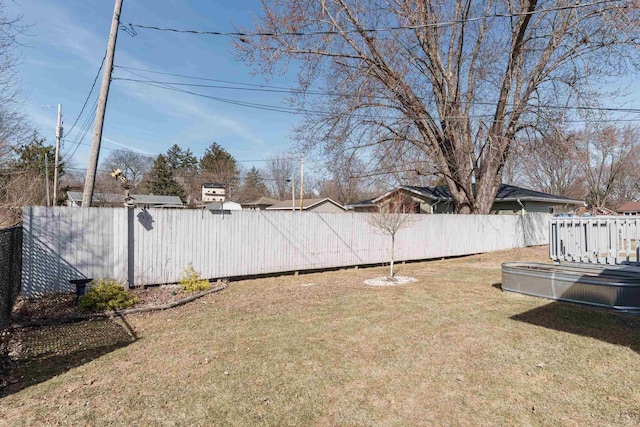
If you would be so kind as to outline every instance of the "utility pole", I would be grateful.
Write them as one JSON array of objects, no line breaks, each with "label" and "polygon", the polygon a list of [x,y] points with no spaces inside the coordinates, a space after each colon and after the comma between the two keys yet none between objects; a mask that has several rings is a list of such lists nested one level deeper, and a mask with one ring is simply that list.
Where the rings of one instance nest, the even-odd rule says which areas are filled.
[{"label": "utility pole", "polygon": [[301,161],[301,172],[300,193],[300,211],[301,213],[303,209],[304,179],[304,154],[302,154]]},{"label": "utility pole", "polygon": [[48,156],[46,152],[44,157],[45,163],[45,177],[46,197],[46,206],[48,207],[51,205],[50,202],[49,177],[48,166]]},{"label": "utility pole", "polygon": [[295,175],[296,174],[292,173],[291,182],[292,201],[292,211],[295,211]]},{"label": "utility pole", "polygon": [[114,12],[110,31],[110,35],[105,58],[103,76],[96,114],[95,123],[89,160],[85,181],[82,202],[82,207],[87,208],[91,206],[93,195],[101,141],[106,107],[110,84],[118,30],[121,11],[123,0],[115,0]]},{"label": "utility pole", "polygon": [[56,129],[56,148],[55,153],[54,172],[53,195],[53,201],[54,207],[57,203],[58,176],[59,174],[59,152],[61,144],[61,140],[63,135],[62,120],[62,109],[61,104],[58,104],[57,126]]}]

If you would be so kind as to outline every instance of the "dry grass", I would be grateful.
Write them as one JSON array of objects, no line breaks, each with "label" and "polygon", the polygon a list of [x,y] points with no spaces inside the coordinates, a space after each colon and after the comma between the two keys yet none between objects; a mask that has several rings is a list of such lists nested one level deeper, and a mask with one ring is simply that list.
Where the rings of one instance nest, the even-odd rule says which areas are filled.
[{"label": "dry grass", "polygon": [[[38,366],[47,366],[45,351],[21,367],[23,376],[36,379],[0,400],[0,421],[12,426],[53,424],[94,425],[498,425],[640,425],[640,361],[639,318],[581,306],[560,303],[499,291],[500,262],[515,260],[546,261],[546,248],[532,248],[456,259],[399,265],[398,274],[418,278],[417,283],[392,287],[363,286],[363,279],[385,275],[386,268],[359,269],[235,282],[228,289],[181,308],[127,318],[139,338],[132,342],[121,339],[93,348],[93,353],[82,349],[58,360],[63,368],[38,374]],[[59,333],[73,348],[69,330],[50,330],[51,340]],[[89,335],[100,337],[102,329],[94,325]]]}]

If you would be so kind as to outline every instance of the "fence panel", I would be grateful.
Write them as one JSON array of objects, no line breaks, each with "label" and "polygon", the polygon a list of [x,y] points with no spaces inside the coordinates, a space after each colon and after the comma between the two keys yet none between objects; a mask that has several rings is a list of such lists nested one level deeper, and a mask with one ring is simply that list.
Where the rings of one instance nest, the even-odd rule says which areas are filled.
[{"label": "fence panel", "polygon": [[551,218],[550,256],[554,261],[584,262],[602,264],[621,264],[640,265],[640,217],[620,217]]},{"label": "fence panel", "polygon": [[[389,260],[390,238],[371,225],[367,218],[377,214],[355,213],[329,214],[290,212],[246,211],[223,214],[202,210],[183,210],[103,208],[82,209],[25,207],[25,274],[23,280],[23,292],[28,296],[71,290],[68,279],[84,277],[112,277],[136,286],[140,285],[177,282],[189,263],[207,279],[383,263]],[[433,215],[411,215],[407,227],[399,231],[396,238],[396,260],[414,260],[470,254],[547,243],[547,223],[549,216],[545,214],[530,214],[525,216]]]},{"label": "fence panel", "polygon": [[126,218],[126,210],[117,208],[98,208],[84,209],[60,207],[53,208],[39,207],[25,207],[23,213],[24,242],[23,247],[23,294],[30,297],[46,294],[72,291],[76,288],[69,283],[70,279],[93,277],[107,277],[124,278],[120,272],[121,262],[121,248],[116,245],[115,225]]}]

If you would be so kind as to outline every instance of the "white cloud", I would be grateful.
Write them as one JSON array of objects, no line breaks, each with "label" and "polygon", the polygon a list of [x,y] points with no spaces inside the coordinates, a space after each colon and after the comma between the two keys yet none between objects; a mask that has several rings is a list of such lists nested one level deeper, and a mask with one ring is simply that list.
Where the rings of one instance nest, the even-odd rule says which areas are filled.
[{"label": "white cloud", "polygon": [[134,97],[152,106],[161,112],[183,120],[184,126],[190,129],[186,136],[196,138],[203,136],[209,137],[213,133],[223,130],[236,135],[253,144],[265,145],[265,141],[242,122],[227,116],[222,115],[194,99],[193,95],[183,94],[155,87],[136,84],[123,81],[121,82],[126,88],[125,94]]},{"label": "white cloud", "polygon": [[128,150],[136,152],[147,155],[152,155],[154,154],[137,148],[132,146],[131,144],[127,144],[121,143],[112,139],[108,138],[103,135],[102,140],[104,142],[114,145],[126,148]]},{"label": "white cloud", "polygon": [[106,49],[106,38],[100,38],[88,29],[80,25],[68,14],[54,3],[35,0],[30,0],[28,4],[22,5],[22,9],[28,12],[28,19],[36,22],[24,22],[28,25],[35,24],[31,32],[38,42],[74,55],[94,65],[98,66],[102,55],[98,53]]}]

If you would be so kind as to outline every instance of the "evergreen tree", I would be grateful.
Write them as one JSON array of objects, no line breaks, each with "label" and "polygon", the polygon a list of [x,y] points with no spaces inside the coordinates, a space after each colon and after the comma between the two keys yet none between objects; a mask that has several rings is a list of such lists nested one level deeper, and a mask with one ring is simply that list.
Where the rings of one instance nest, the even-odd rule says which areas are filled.
[{"label": "evergreen tree", "polygon": [[268,196],[268,191],[260,172],[254,165],[246,174],[241,189],[241,198],[243,202],[249,202],[254,201],[263,196]]},{"label": "evergreen tree", "polygon": [[172,171],[166,156],[160,154],[155,160],[153,165],[150,171],[146,186],[147,191],[151,194],[158,195],[176,195],[183,199],[184,199],[185,195],[184,189],[180,185],[173,177]]},{"label": "evergreen tree", "polygon": [[[45,171],[45,155],[48,160],[48,167],[51,174],[53,173],[55,158],[55,147],[51,145],[44,145],[45,139],[40,137],[35,130],[32,137],[28,143],[22,144],[15,149],[17,156],[14,165],[14,169],[19,170],[26,170],[43,175]],[[64,162],[59,161],[59,175],[62,176],[64,172]]]},{"label": "evergreen tree", "polygon": [[187,196],[187,202],[190,203],[196,202],[201,196],[201,183],[199,177],[198,159],[193,154],[190,149],[183,150],[179,145],[175,144],[168,149],[166,155],[167,161],[175,179],[183,188]]},{"label": "evergreen tree", "polygon": [[232,155],[230,154],[221,146],[217,142],[213,142],[210,147],[206,149],[204,154],[200,161],[200,165],[202,176],[206,181],[221,183],[226,187],[227,193],[227,198],[232,197],[234,191],[238,185],[240,177],[240,172],[236,161]]},{"label": "evergreen tree", "polygon": [[[13,224],[21,217],[22,207],[29,205],[43,205],[46,201],[47,184],[52,195],[52,189],[55,160],[55,147],[45,145],[45,139],[41,137],[34,131],[30,140],[12,149],[13,157],[0,166],[0,223]],[[49,171],[49,182],[45,181],[45,154]],[[64,163],[60,162],[60,177],[64,172]],[[64,197],[61,191],[60,196]]]},{"label": "evergreen tree", "polygon": [[175,144],[169,148],[166,155],[167,161],[173,172],[178,171],[191,172],[196,170],[198,166],[198,160],[193,154],[190,149],[184,150],[176,144]]}]

